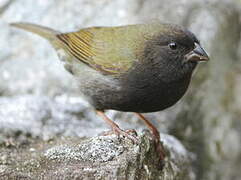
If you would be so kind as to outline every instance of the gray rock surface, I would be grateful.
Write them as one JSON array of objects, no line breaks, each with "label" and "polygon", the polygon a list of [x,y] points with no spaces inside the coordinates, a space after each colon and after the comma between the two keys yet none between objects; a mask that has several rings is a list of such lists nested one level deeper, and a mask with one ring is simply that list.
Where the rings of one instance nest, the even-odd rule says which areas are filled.
[{"label": "gray rock surface", "polygon": [[[77,97],[57,96],[59,97],[51,98],[45,96],[22,95],[24,96],[4,97],[0,98],[0,129],[1,135],[10,136],[13,134],[20,133],[26,135],[30,135],[35,138],[38,137],[45,140],[49,140],[57,135],[60,136],[77,136],[82,137],[95,135],[103,131],[104,128],[107,128],[101,119],[97,118],[91,107],[90,107],[81,99]],[[93,119],[95,121],[93,124]]]},{"label": "gray rock surface", "polygon": [[[177,1],[161,0],[104,0],[100,1],[74,0],[63,1],[55,0],[50,1],[38,0],[13,0],[11,4],[0,9],[0,30],[1,34],[0,43],[0,96],[0,142],[11,140],[24,143],[31,137],[47,140],[58,137],[69,136],[73,137],[94,136],[108,128],[95,114],[78,95],[75,82],[72,76],[64,70],[53,49],[48,43],[37,36],[8,27],[8,22],[25,21],[41,24],[63,31],[72,31],[82,27],[91,26],[108,26],[150,21],[159,19],[163,22],[172,22],[184,25],[192,30],[199,38],[204,46],[210,54],[211,60],[208,64],[201,64],[196,72],[188,93],[177,105],[163,112],[147,114],[146,116],[153,120],[154,125],[158,125],[160,132],[173,134],[181,141],[191,158],[192,166],[188,166],[189,170],[193,179],[208,180],[218,179],[223,180],[229,179],[236,180],[240,179],[241,173],[241,113],[240,109],[241,105],[240,91],[241,87],[241,47],[240,43],[241,21],[241,0],[214,0],[202,1],[194,0],[190,1],[184,0]],[[115,120],[123,128],[136,128],[140,133],[144,126],[130,113],[121,113],[109,110],[108,116]],[[173,171],[173,174],[189,160],[183,158]],[[0,173],[7,167],[0,162]],[[0,1],[0,7],[4,6],[9,0]],[[177,146],[167,148],[169,151]],[[175,156],[174,159],[182,156]]]},{"label": "gray rock surface", "polygon": [[[35,139],[33,144],[25,145],[25,148],[7,148],[0,152],[1,157],[0,162],[0,179],[18,179],[22,178],[27,179],[107,179],[105,180],[118,179],[123,180],[128,179],[133,180],[135,179],[144,180],[148,179],[155,180],[161,179],[162,180],[182,179],[191,180],[193,176],[193,172],[191,170],[190,155],[180,143],[179,141],[172,137],[167,135],[163,135],[164,145],[166,147],[168,155],[165,160],[165,165],[162,170],[162,162],[159,161],[159,154],[155,151],[153,139],[148,132],[146,132],[139,137],[139,145],[134,145],[128,140],[118,138],[114,135],[110,136],[102,136],[84,139],[74,138],[57,139],[48,142],[44,142]],[[167,143],[169,147],[166,146]]]}]

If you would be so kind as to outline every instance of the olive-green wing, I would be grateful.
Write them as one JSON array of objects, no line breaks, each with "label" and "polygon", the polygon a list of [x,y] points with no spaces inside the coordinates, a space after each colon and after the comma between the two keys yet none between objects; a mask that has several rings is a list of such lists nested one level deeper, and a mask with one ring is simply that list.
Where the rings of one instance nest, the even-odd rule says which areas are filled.
[{"label": "olive-green wing", "polygon": [[135,61],[139,61],[142,49],[143,49],[145,40],[151,35],[147,32],[154,32],[149,30],[146,25],[128,25],[130,26],[110,27],[96,27],[83,29],[77,32],[59,34],[58,38],[62,40],[66,46],[68,51],[72,55],[77,59],[83,62],[100,71],[105,72],[111,74],[116,74],[124,72],[131,68],[131,67]]}]

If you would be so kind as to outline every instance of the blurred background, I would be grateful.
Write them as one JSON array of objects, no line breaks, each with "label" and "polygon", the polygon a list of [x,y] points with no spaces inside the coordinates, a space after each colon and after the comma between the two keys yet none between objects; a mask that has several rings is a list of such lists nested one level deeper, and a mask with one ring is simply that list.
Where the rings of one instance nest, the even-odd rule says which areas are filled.
[{"label": "blurred background", "polygon": [[[241,47],[241,0],[180,0],[176,1],[164,0],[36,0],[0,0],[0,117],[0,144],[10,139],[20,142],[25,142],[29,138],[48,140],[55,137],[70,136],[95,136],[99,133],[109,128],[79,96],[74,79],[62,66],[54,50],[49,43],[38,36],[9,27],[8,23],[22,21],[44,25],[63,32],[73,31],[87,26],[113,26],[154,21],[158,20],[162,22],[181,24],[195,33],[210,56],[211,60],[206,64],[201,64],[197,69],[188,92],[183,99],[171,108],[161,112],[145,114],[159,129],[161,133],[173,135],[181,142],[189,153],[192,171],[190,179],[205,180],[238,180],[241,176]],[[131,113],[122,113],[114,111],[107,111],[108,116],[112,118],[123,128],[142,130],[145,126]]]}]

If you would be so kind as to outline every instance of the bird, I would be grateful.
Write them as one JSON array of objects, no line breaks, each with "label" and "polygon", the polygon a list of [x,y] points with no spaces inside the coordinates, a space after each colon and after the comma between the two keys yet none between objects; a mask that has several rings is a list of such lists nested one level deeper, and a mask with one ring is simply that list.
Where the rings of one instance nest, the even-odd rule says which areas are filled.
[{"label": "bird", "polygon": [[10,25],[36,34],[48,40],[53,47],[57,52],[59,59],[63,62],[65,69],[74,76],[78,84],[80,95],[84,97],[95,109],[97,114],[103,118],[111,127],[113,132],[119,135],[125,136],[133,141],[137,140],[134,135],[122,129],[104,113],[107,110],[114,110],[126,112],[134,112],[139,118],[143,120],[158,142],[160,138],[158,129],[148,120],[141,113],[146,113],[160,111],[170,107],[177,103],[183,96],[186,92],[190,83],[194,70],[200,62],[205,62],[209,60],[209,57],[194,34],[187,29],[179,25],[157,22],[108,27],[104,26],[89,27],[83,28],[77,31],[64,33],[39,25],[24,22],[10,23]]}]

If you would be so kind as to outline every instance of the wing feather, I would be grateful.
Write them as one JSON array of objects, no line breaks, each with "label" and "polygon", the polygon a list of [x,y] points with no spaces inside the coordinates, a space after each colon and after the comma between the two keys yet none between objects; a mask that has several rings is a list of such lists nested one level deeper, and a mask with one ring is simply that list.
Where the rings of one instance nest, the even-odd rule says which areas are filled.
[{"label": "wing feather", "polygon": [[111,74],[118,74],[127,71],[132,66],[135,61],[139,61],[139,56],[144,47],[144,42],[148,37],[153,30],[149,30],[150,26],[140,25],[139,24],[137,28],[134,24],[129,26],[111,27],[95,27],[83,29],[79,31],[70,33],[58,34],[57,37],[64,42],[69,53],[77,59],[100,71]]}]

